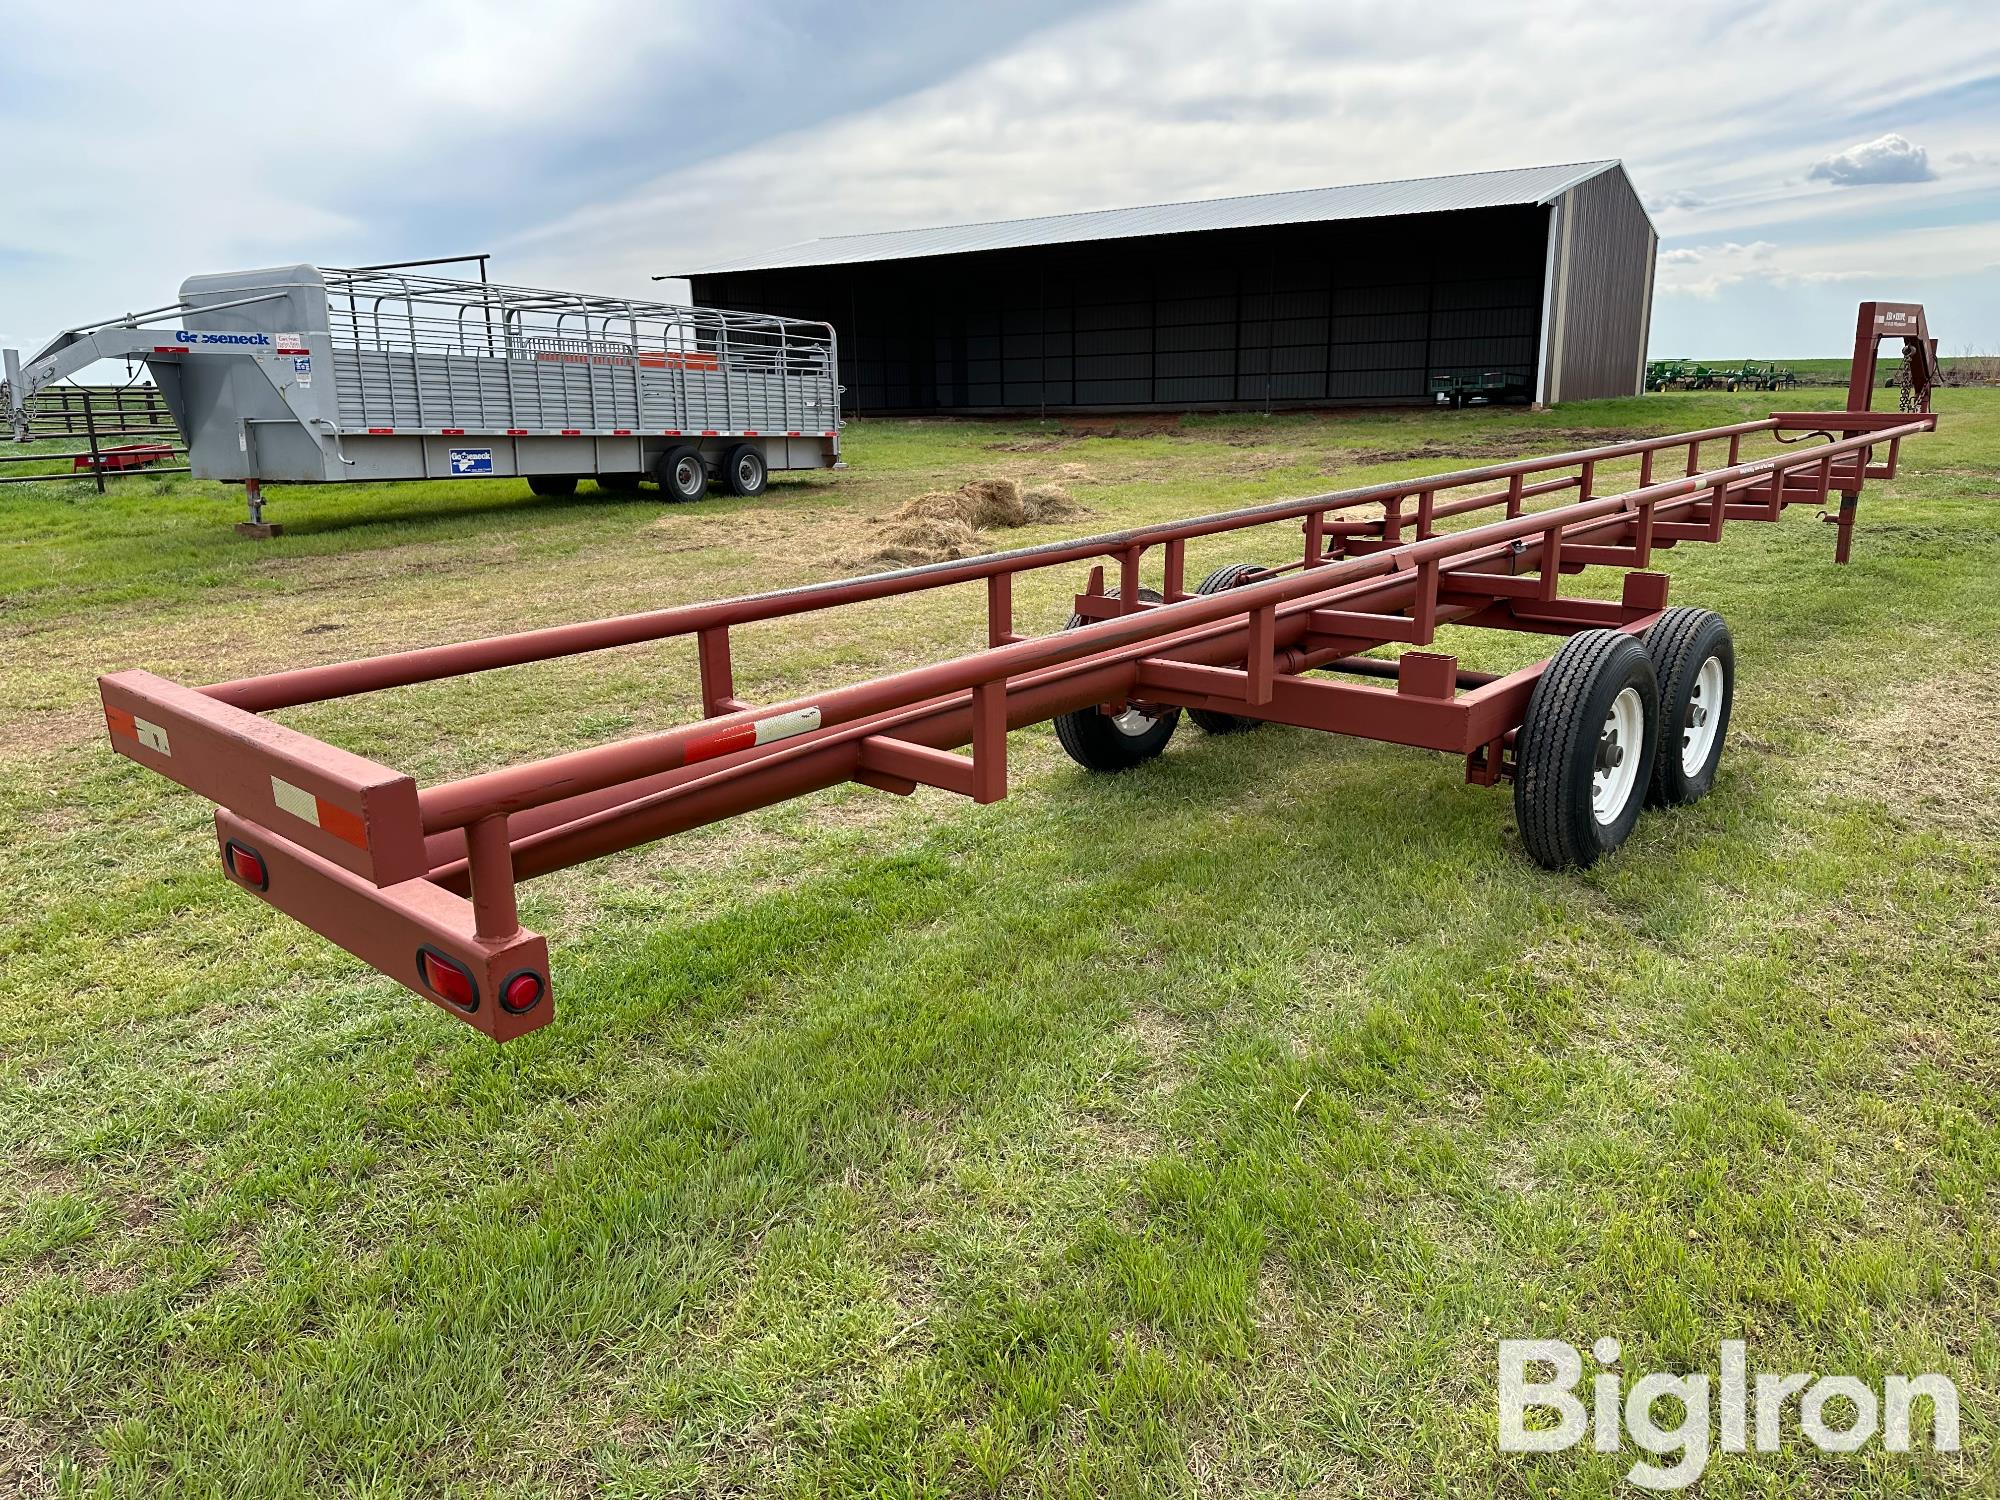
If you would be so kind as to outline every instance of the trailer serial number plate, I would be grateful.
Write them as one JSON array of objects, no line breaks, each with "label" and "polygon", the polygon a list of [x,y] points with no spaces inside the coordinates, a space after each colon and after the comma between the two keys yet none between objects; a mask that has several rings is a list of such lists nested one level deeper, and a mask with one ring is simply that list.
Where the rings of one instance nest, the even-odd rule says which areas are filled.
[{"label": "trailer serial number plate", "polygon": [[455,476],[482,475],[493,475],[493,451],[489,448],[454,448],[449,450],[450,471]]}]

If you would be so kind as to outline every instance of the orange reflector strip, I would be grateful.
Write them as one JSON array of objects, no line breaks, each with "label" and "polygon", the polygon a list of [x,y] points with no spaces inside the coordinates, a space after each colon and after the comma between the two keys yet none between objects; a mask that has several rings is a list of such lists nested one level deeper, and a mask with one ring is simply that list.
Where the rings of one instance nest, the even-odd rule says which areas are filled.
[{"label": "orange reflector strip", "polygon": [[717,757],[753,746],[757,743],[755,725],[744,725],[717,734],[688,741],[684,753],[684,763],[693,763]]},{"label": "orange reflector strip", "polygon": [[368,849],[368,842],[365,825],[361,817],[322,798],[316,798],[320,825],[323,830],[359,848]]},{"label": "orange reflector strip", "polygon": [[773,716],[690,741],[684,749],[684,764],[701,761],[810,732],[821,727],[822,715],[818,707],[809,707]]}]

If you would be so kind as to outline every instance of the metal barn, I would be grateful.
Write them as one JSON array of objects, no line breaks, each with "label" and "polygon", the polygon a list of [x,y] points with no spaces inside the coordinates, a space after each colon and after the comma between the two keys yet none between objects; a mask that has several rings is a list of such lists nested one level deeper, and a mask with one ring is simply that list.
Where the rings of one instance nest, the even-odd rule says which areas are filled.
[{"label": "metal barn", "polygon": [[1516,397],[1549,403],[1640,392],[1658,237],[1620,162],[1608,160],[956,226],[832,236],[688,272],[696,303],[831,322],[838,330],[844,410],[854,414],[1246,408],[1430,401],[1458,382],[1502,382]]}]

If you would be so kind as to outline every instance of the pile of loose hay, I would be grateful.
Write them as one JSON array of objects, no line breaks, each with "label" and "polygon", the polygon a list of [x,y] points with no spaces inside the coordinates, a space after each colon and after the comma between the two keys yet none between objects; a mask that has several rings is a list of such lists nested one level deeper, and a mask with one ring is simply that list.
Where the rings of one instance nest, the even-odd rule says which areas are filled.
[{"label": "pile of loose hay", "polygon": [[877,523],[882,530],[864,547],[833,560],[849,567],[900,566],[967,557],[992,548],[981,533],[990,529],[1009,529],[1077,518],[1090,513],[1060,484],[1042,484],[1025,489],[1013,478],[970,480],[957,490],[928,492],[913,499]]},{"label": "pile of loose hay", "polygon": [[972,556],[986,550],[980,532],[960,518],[921,516],[903,520],[891,518],[866,545],[833,559],[839,565],[854,568],[900,567]]}]

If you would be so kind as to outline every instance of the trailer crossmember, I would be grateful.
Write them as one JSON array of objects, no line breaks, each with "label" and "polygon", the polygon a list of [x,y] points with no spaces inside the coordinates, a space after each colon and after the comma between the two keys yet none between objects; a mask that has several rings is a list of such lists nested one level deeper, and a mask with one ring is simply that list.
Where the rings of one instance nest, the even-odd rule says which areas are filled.
[{"label": "trailer crossmember", "polygon": [[[518,922],[517,882],[849,781],[901,796],[928,785],[986,804],[1007,793],[1007,733],[1051,718],[1072,757],[1111,771],[1158,753],[1183,710],[1215,732],[1268,721],[1458,754],[1476,784],[1513,780],[1524,841],[1543,864],[1585,863],[1622,841],[1644,800],[1689,801],[1706,791],[1726,726],[1734,654],[1718,616],[1669,606],[1655,556],[1685,542],[1720,542],[1730,521],[1776,521],[1794,504],[1830,511],[1845,562],[1864,481],[1895,476],[1902,442],[1935,428],[1929,411],[1798,413],[1375,485],[1142,528],[832,582],[188,688],[139,670],[100,679],[113,748],[217,802],[218,849],[230,878],[498,1040],[552,1019],[547,943]],[[618,646],[693,637],[703,718],[662,731],[430,786],[263,717],[274,710]],[[983,585],[987,647],[971,654],[773,704],[745,703],[734,687],[731,631],[746,625],[960,585]],[[1501,675],[1468,670],[1434,645],[1446,625],[1547,634],[1568,641],[1553,659]],[[1025,572],[1091,563],[1069,628],[1040,636],[1017,630],[1013,581]],[[1303,541],[1288,564],[1224,568],[1191,588],[1188,545],[1279,525]],[[1616,599],[1565,596],[1560,580],[1595,567],[1623,572]],[[1600,494],[1603,470],[1637,461],[1636,486]],[[1778,453],[1745,459],[1749,438],[1775,439]]]}]

